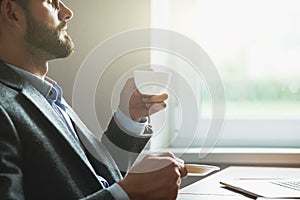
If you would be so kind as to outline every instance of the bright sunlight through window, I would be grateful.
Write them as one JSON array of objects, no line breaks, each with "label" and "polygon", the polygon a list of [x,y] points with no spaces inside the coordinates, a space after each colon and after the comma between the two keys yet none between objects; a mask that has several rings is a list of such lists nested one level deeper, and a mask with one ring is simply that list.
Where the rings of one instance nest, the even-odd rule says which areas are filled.
[{"label": "bright sunlight through window", "polygon": [[[195,41],[205,50],[215,63],[224,82],[226,98],[226,118],[223,133],[217,145],[221,147],[288,147],[296,148],[300,146],[300,0],[190,0],[186,1],[178,0],[165,1],[159,4],[154,0],[152,7],[152,26],[176,31],[189,37]],[[203,116],[209,114],[210,106],[209,96],[204,87],[199,87],[201,91],[202,111]],[[193,137],[187,133],[175,140],[171,145],[176,147],[185,146]],[[196,137],[192,145],[196,147],[201,145],[203,137]],[[170,128],[170,132],[176,131]]]}]

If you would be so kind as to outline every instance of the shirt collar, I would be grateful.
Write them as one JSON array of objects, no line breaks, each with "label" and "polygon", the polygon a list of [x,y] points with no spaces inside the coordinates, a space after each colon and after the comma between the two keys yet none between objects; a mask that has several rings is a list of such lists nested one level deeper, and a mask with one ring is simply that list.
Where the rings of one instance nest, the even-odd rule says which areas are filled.
[{"label": "shirt collar", "polygon": [[63,93],[61,87],[53,80],[48,77],[42,78],[35,75],[29,72],[17,67],[7,63],[6,64],[10,67],[27,80],[48,100],[53,101],[61,101]]}]

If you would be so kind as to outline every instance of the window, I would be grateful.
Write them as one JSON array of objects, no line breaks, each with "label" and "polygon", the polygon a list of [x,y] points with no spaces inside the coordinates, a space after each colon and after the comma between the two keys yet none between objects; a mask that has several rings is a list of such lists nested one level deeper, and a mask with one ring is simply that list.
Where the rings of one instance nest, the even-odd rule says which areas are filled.
[{"label": "window", "polygon": [[[199,44],[208,54],[215,63],[224,83],[226,98],[226,117],[223,132],[215,146],[221,147],[266,147],[299,148],[300,144],[300,6],[299,0],[193,0],[185,1],[177,0],[167,1],[152,0],[152,27],[169,29],[185,35]],[[162,62],[168,65],[181,66],[177,68],[184,76],[194,80],[191,84],[196,91],[196,97],[201,103],[200,113],[203,119],[199,131],[206,132],[210,123],[211,102],[209,94],[201,77],[194,77],[193,72],[187,72],[188,64],[183,62],[180,58],[165,52],[153,51],[151,55],[154,63]],[[186,132],[177,133],[176,124],[180,123],[180,111],[176,111],[176,106],[170,100],[171,105],[168,111],[171,115],[169,125],[162,136],[158,136],[152,143],[153,147],[201,147],[205,134],[197,134]]]}]

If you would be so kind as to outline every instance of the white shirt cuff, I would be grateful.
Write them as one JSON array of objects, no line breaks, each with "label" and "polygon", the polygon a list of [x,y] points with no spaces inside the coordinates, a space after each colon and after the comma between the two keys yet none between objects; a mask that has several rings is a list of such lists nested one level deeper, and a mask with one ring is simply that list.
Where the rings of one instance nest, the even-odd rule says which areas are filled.
[{"label": "white shirt cuff", "polygon": [[116,183],[113,184],[113,185],[107,188],[107,189],[112,195],[116,200],[130,200],[130,199],[126,192],[122,189],[120,185]]},{"label": "white shirt cuff", "polygon": [[118,108],[115,114],[115,119],[121,127],[119,127],[129,133],[131,133],[138,136],[143,134],[146,126],[148,125],[148,121],[142,123],[138,122],[136,122],[131,119],[124,113]]}]

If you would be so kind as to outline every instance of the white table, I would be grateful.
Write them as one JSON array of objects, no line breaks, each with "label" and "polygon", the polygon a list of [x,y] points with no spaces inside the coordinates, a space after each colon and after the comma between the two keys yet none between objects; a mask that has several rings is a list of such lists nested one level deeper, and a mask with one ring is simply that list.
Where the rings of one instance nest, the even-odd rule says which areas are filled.
[{"label": "white table", "polygon": [[295,174],[294,178],[300,178],[300,168],[289,168],[267,167],[242,167],[236,166],[238,167],[229,167],[223,170],[205,178],[198,181],[184,188],[179,191],[178,200],[218,200],[216,199],[225,200],[247,200],[252,199],[237,193],[231,191],[222,187],[219,183],[221,180],[239,178],[271,178],[269,177],[278,178],[289,178],[291,173]]}]

